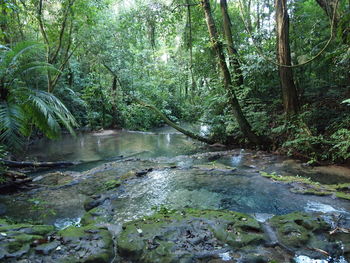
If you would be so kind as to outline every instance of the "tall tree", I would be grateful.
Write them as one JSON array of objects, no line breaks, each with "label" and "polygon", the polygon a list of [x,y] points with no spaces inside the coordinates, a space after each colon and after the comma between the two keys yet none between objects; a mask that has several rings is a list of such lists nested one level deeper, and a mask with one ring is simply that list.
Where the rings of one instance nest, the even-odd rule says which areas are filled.
[{"label": "tall tree", "polygon": [[72,10],[75,0],[66,0],[62,6],[62,15],[59,27],[59,32],[58,37],[54,39],[50,39],[49,34],[47,31],[44,20],[44,4],[43,0],[38,1],[37,19],[39,24],[40,31],[47,47],[47,63],[57,65],[59,72],[53,75],[49,71],[47,75],[48,83],[48,92],[53,92],[63,71],[66,67],[69,60],[73,53],[74,53],[75,49],[71,51],[73,38],[72,37],[73,27]]},{"label": "tall tree", "polygon": [[279,70],[280,82],[282,90],[283,101],[285,113],[289,116],[297,113],[299,109],[299,106],[297,90],[293,78],[293,72],[291,67],[291,56],[289,40],[289,17],[287,7],[287,0],[275,0],[276,15],[277,51],[277,56],[279,65]]},{"label": "tall tree", "polygon": [[223,49],[223,45],[219,38],[215,24],[212,14],[209,0],[202,0],[201,3],[203,10],[204,10],[206,22],[210,37],[210,40],[219,62],[219,65],[223,74],[223,81],[224,87],[228,95],[229,105],[238,123],[240,129],[243,134],[251,143],[258,144],[263,144],[262,138],[258,136],[253,132],[251,127],[244,115],[241,108],[235,93],[234,88],[229,70],[226,61]]},{"label": "tall tree", "polygon": [[243,83],[243,77],[241,68],[240,63],[238,59],[238,52],[234,45],[232,34],[231,25],[231,21],[228,13],[227,2],[226,0],[220,0],[221,11],[223,18],[223,24],[224,32],[227,44],[227,48],[228,52],[230,65],[233,70],[234,82],[237,87],[239,87],[244,84]]},{"label": "tall tree", "polygon": [[192,26],[191,7],[190,0],[186,0],[187,12],[187,18],[188,36],[188,46],[190,58],[189,65],[189,69],[191,80],[191,82],[192,94],[196,88],[196,84],[193,72],[193,43],[192,30]]}]

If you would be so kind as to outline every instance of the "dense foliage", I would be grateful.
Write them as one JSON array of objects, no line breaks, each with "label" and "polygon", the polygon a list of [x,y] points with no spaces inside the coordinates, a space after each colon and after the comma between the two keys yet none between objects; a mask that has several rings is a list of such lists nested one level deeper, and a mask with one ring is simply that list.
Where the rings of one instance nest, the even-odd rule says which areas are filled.
[{"label": "dense foliage", "polygon": [[[23,142],[25,137],[44,134],[52,138],[59,136],[61,125],[71,131],[76,127],[96,129],[108,127],[145,130],[165,124],[163,120],[154,112],[144,108],[135,98],[156,106],[172,121],[200,122],[209,125],[211,138],[222,143],[244,145],[248,142],[231,110],[227,90],[223,87],[222,79],[201,4],[198,0],[169,1],[165,0],[138,0],[128,1],[106,0],[74,0],[30,1],[2,0],[1,5],[0,24],[1,28],[0,65],[0,140],[11,152]],[[317,0],[287,1],[290,20],[289,37],[292,65],[302,64],[311,59],[307,64],[293,67],[293,75],[300,107],[297,114],[287,115],[283,106],[280,80],[276,58],[275,6],[273,0],[229,0],[228,5],[233,40],[244,81],[242,85],[235,85],[234,90],[244,114],[256,135],[268,138],[267,148],[306,158],[312,162],[327,160],[343,162],[350,158],[350,9],[349,2],[344,0]],[[225,43],[222,15],[219,1],[209,1],[219,36],[218,40]],[[336,8],[330,15],[318,3],[323,1]],[[224,45],[227,64],[229,56]],[[333,40],[326,44],[331,35]]]}]

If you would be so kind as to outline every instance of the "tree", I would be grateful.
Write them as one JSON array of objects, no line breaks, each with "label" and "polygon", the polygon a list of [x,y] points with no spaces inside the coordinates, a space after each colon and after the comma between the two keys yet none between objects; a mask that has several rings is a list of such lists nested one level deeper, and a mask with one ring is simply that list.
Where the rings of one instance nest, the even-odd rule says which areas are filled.
[{"label": "tree", "polygon": [[222,43],[219,38],[211,11],[210,3],[209,0],[202,0],[201,3],[205,15],[207,27],[209,32],[211,44],[216,54],[219,64],[221,70],[223,75],[223,84],[228,96],[229,105],[239,125],[239,127],[244,136],[252,143],[258,145],[263,144],[263,140],[253,132],[251,127],[244,115],[240,106],[234,90],[234,87],[232,82],[231,75],[227,66]]},{"label": "tree", "polygon": [[221,11],[223,19],[223,24],[224,32],[227,43],[227,47],[229,58],[230,64],[232,68],[233,72],[233,77],[236,87],[239,87],[243,85],[243,77],[242,72],[238,58],[238,52],[236,48],[235,47],[233,40],[231,26],[231,21],[228,13],[227,6],[227,1],[225,0],[220,0]]},{"label": "tree", "polygon": [[279,72],[280,80],[282,91],[283,103],[285,112],[288,116],[296,114],[299,110],[299,106],[297,90],[294,81],[293,76],[293,72],[291,67],[291,56],[289,40],[289,17],[287,7],[287,0],[275,0],[276,16],[276,23],[277,45],[277,57],[279,65]]}]

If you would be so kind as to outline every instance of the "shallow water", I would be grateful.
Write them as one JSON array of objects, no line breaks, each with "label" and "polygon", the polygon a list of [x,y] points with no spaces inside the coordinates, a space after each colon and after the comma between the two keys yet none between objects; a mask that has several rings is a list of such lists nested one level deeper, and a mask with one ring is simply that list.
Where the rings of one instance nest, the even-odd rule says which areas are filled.
[{"label": "shallow water", "polygon": [[85,162],[98,161],[105,161],[112,160],[121,156],[134,156],[147,158],[163,156],[167,157],[171,157],[183,154],[189,154],[197,152],[200,144],[193,141],[169,128],[158,129],[153,132],[137,132],[118,130],[113,131],[109,130],[93,133],[82,133],[74,137],[68,134],[63,135],[59,140],[42,139],[29,147],[27,151],[20,156],[30,160],[51,161],[81,161]]},{"label": "shallow water", "polygon": [[[159,164],[177,165],[176,169],[164,168],[155,169],[144,177],[126,181],[125,185],[106,193],[111,196],[104,206],[109,208],[108,213],[114,222],[126,222],[153,213],[155,209],[164,206],[170,209],[189,207],[207,209],[227,209],[251,214],[261,219],[267,218],[274,214],[285,214],[295,211],[318,212],[341,214],[350,225],[350,202],[335,198],[294,194],[289,191],[287,186],[259,176],[259,170],[282,173],[290,173],[290,166],[283,166],[284,158],[260,152],[241,150],[234,150],[229,155],[205,157],[190,154],[210,151],[203,144],[195,142],[169,128],[163,128],[148,133],[121,131],[106,131],[89,134],[80,134],[76,137],[65,135],[58,141],[41,140],[30,148],[26,154],[27,158],[48,161],[76,161],[81,160],[88,163],[82,165],[65,169],[80,172],[96,167],[92,170],[82,174],[74,173],[76,183],[62,187],[0,196],[0,203],[5,207],[0,214],[10,216],[18,220],[42,218],[45,223],[54,223],[61,227],[72,222],[77,222],[84,212],[83,204],[89,194],[86,192],[93,192],[100,181],[114,179],[133,169],[142,169],[151,166],[155,167]],[[121,156],[134,158],[130,161],[115,163],[110,169],[102,164]],[[224,169],[209,169],[218,166],[224,165]],[[229,167],[235,168],[230,172]]]},{"label": "shallow water", "polygon": [[328,197],[295,194],[289,191],[287,185],[282,185],[265,178],[261,177],[259,173],[249,168],[240,168],[231,172],[216,170],[218,171],[203,170],[192,168],[181,169],[170,169],[155,171],[148,174],[146,178],[129,181],[123,188],[117,199],[111,202],[115,212],[114,219],[121,222],[126,221],[133,220],[142,216],[152,214],[155,207],[164,206],[170,209],[180,209],[186,207],[205,209],[224,209],[246,213],[258,216],[281,214],[287,214],[295,211],[316,212],[343,214],[345,218],[350,219],[350,202]]}]

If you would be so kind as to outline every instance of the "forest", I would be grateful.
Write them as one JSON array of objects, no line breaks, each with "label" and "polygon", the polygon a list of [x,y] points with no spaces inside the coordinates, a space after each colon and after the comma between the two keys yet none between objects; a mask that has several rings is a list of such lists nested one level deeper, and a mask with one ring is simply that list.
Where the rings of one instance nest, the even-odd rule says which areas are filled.
[{"label": "forest", "polygon": [[77,129],[91,129],[122,128],[134,130],[145,130],[165,124],[164,118],[152,109],[145,109],[145,104],[154,106],[172,122],[199,122],[210,126],[209,141],[231,145],[264,148],[306,158],[311,162],[325,161],[334,162],[344,162],[350,157],[349,104],[349,59],[350,23],[349,2],[339,0],[297,1],[231,1],[202,2],[198,1],[90,1],[86,0],[48,1],[23,1],[1,0],[1,27],[1,149],[11,152],[22,147],[27,139],[43,135],[52,138],[57,138],[63,129],[72,132]]},{"label": "forest", "polygon": [[[350,250],[329,245],[334,241],[350,246],[350,0],[0,0],[0,242],[0,262],[46,262],[316,262],[350,262]],[[167,227],[166,221],[172,220],[176,231],[157,240],[154,233]],[[333,219],[330,229],[313,220],[329,210]],[[9,231],[21,222],[33,232],[16,232],[15,241],[11,241]],[[196,218],[182,240],[183,221],[178,220],[179,213],[187,220]],[[78,259],[71,253],[77,234],[83,241]],[[316,245],[316,240],[326,228],[330,237]],[[274,215],[261,222],[256,213]],[[170,241],[184,243],[182,248],[168,245]],[[198,221],[204,220],[211,230],[203,229]],[[122,224],[124,229],[119,232],[110,227]],[[94,238],[103,245],[92,248]],[[107,229],[101,229],[96,222],[107,224]],[[223,209],[218,222],[216,209]],[[228,233],[223,242],[220,230]],[[231,261],[239,253],[241,261]],[[38,222],[45,230],[37,232]],[[225,230],[216,229],[213,225],[224,226]],[[48,234],[55,230],[56,240]],[[242,238],[234,237],[235,233],[242,233]],[[300,244],[313,248],[306,251]],[[56,200],[71,199],[65,203]],[[141,199],[136,192],[145,194]]]}]

